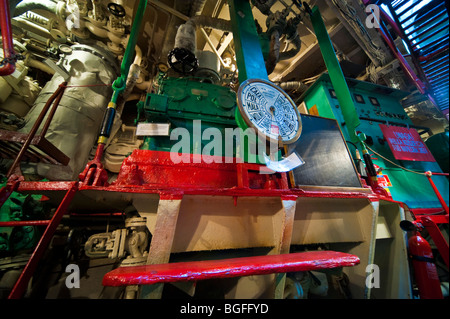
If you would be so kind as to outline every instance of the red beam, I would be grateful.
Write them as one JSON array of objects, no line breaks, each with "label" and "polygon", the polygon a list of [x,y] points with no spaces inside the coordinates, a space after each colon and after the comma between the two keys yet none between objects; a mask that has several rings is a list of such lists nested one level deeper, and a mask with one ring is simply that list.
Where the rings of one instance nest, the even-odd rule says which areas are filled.
[{"label": "red beam", "polygon": [[110,286],[145,285],[160,283],[186,281],[193,281],[217,278],[227,278],[244,276],[257,275],[326,269],[341,267],[354,266],[360,263],[360,259],[356,256],[350,254],[332,251],[311,251],[309,252],[275,255],[236,258],[219,260],[196,261],[129,267],[120,267],[106,274],[103,279],[103,286]]},{"label": "red beam", "polygon": [[[354,191],[328,191],[306,190],[301,188],[281,189],[254,189],[233,187],[229,188],[225,188],[218,187],[214,189],[210,188],[196,187],[164,187],[157,185],[119,186],[113,184],[106,187],[100,186],[93,186],[79,185],[79,191],[102,191],[118,193],[141,194],[159,194],[161,199],[180,199],[184,195],[230,196],[235,197],[249,196],[270,197],[279,197],[292,199],[299,197],[330,198],[348,199],[350,198],[367,199],[372,201],[376,201],[381,199],[396,202],[386,197],[377,196],[376,194],[365,192],[366,189],[361,188],[361,192],[355,189]],[[61,181],[36,182],[22,181],[17,190],[18,192],[44,194],[50,196],[49,191],[66,191],[70,188],[71,182]]]},{"label": "red beam", "polygon": [[22,297],[26,290],[29,282],[37,266],[48,246],[63,216],[66,212],[71,202],[77,191],[78,182],[72,182],[72,186],[67,192],[64,198],[55,212],[50,222],[46,228],[32,255],[12,290],[9,295],[8,299],[18,299]]},{"label": "red beam", "polygon": [[432,215],[438,213],[445,212],[442,207],[437,207],[435,208],[412,208],[410,209],[411,211],[417,218],[421,216],[419,215]]},{"label": "red beam", "polygon": [[39,220],[35,221],[12,221],[0,222],[0,227],[10,227],[29,226],[44,226],[48,225],[50,221],[48,220]]}]

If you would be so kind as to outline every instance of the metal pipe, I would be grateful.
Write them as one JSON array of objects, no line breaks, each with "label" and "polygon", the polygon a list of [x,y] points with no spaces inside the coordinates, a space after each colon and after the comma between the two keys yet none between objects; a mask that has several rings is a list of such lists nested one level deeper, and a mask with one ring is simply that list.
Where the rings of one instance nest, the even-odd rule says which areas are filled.
[{"label": "metal pipe", "polygon": [[[122,62],[121,67],[121,75],[112,83],[113,93],[110,102],[109,102],[103,119],[101,129],[97,143],[98,145],[102,144],[104,146],[96,148],[98,151],[104,147],[110,135],[116,112],[117,102],[120,94],[124,92],[126,88],[127,79],[129,74],[131,64],[135,58],[135,49],[144,14],[147,6],[147,0],[140,0],[133,22],[129,38]],[[103,153],[102,151],[96,154],[96,158],[92,161],[98,164]]]},{"label": "metal pipe", "polygon": [[44,226],[48,225],[50,221],[48,220],[39,220],[35,221],[14,221],[0,222],[0,227],[13,227],[32,226]]},{"label": "metal pipe", "polygon": [[147,0],[140,0],[132,26],[129,38],[122,62],[121,67],[121,73],[120,77],[115,80],[112,87],[114,91],[113,95],[111,99],[111,103],[117,104],[117,99],[120,93],[124,92],[126,85],[126,80],[128,76],[130,66],[133,61],[135,57],[135,49],[139,32],[147,5]]},{"label": "metal pipe", "polygon": [[404,38],[404,35],[402,31],[392,18],[385,12],[383,8],[380,7],[379,9],[381,17],[385,22],[389,24],[396,34],[402,38]]},{"label": "metal pipe", "polygon": [[196,26],[201,28],[206,27],[212,28],[217,30],[229,32],[232,31],[231,25],[231,21],[223,19],[218,18],[214,18],[206,16],[195,16],[190,19],[190,21],[193,21]]},{"label": "metal pipe", "polygon": [[7,174],[8,177],[12,175],[15,169],[21,160],[28,148],[36,134],[48,110],[52,104],[55,99],[59,102],[64,92],[67,82],[63,82],[49,99],[46,103],[34,124],[19,152],[9,170]]},{"label": "metal pipe", "polygon": [[283,82],[277,83],[278,86],[285,91],[288,92],[296,91],[297,93],[301,93],[305,92],[308,88],[309,86],[300,81],[289,81],[287,82]]},{"label": "metal pipe", "polygon": [[225,63],[217,51],[213,43],[212,42],[204,29],[205,28],[200,28],[201,32],[205,38],[210,47],[217,56],[220,62],[223,67],[226,67],[226,65]]},{"label": "metal pipe", "polygon": [[[13,39],[12,35],[11,20],[9,4],[9,0],[0,0],[0,23],[1,31],[3,46],[3,59],[12,59],[15,55]],[[15,70],[15,61],[7,61],[4,65],[0,65],[0,76],[4,76],[12,74]]]},{"label": "metal pipe", "polygon": [[206,0],[194,0],[193,4],[192,4],[190,12],[190,16],[193,17],[201,14],[206,3]]},{"label": "metal pipe", "polygon": [[[164,10],[185,21],[193,20],[196,25],[199,24],[203,26],[207,26],[203,25],[207,20],[200,17],[195,17],[191,18],[181,13],[173,8],[168,6],[161,2],[156,0],[149,0],[151,4],[153,4],[159,8]],[[210,39],[203,27],[200,27],[201,33],[213,51],[217,56],[221,64],[224,66],[226,65]],[[221,22],[216,26],[224,29],[227,28],[228,30],[228,25],[227,20],[219,19],[215,19],[211,21],[217,21]],[[215,29],[217,27],[214,25],[207,25]]]},{"label": "metal pipe", "polygon": [[274,29],[271,34],[270,37],[270,46],[269,55],[267,59],[266,60],[265,66],[268,74],[271,74],[274,70],[276,66],[276,65],[280,59],[280,35],[278,31],[279,30]]},{"label": "metal pipe", "polygon": [[14,17],[18,16],[26,12],[34,9],[38,9],[48,11],[54,14],[58,13],[57,12],[57,5],[55,2],[48,0],[24,0],[17,4],[17,5],[13,13]]}]

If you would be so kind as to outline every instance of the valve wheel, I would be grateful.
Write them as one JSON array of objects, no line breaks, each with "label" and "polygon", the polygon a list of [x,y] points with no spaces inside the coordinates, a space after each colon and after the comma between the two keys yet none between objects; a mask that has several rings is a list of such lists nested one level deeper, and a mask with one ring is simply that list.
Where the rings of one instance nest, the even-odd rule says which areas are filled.
[{"label": "valve wheel", "polygon": [[171,68],[177,72],[183,74],[188,74],[194,72],[198,67],[198,61],[194,54],[190,51],[186,49],[182,48],[175,48],[169,53],[168,58],[168,62]]},{"label": "valve wheel", "polygon": [[117,17],[124,17],[126,14],[124,7],[122,5],[111,2],[111,3],[108,4],[107,7],[111,14],[112,14]]}]

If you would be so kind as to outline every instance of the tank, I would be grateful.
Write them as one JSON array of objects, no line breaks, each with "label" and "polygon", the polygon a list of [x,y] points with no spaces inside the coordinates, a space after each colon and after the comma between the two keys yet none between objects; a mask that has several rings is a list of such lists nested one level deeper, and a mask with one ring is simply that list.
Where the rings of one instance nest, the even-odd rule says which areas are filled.
[{"label": "tank", "polygon": [[[61,65],[67,71],[70,76],[67,81],[68,85],[61,100],[45,137],[52,144],[70,158],[69,165],[63,166],[40,163],[36,164],[30,163],[21,165],[22,174],[38,175],[51,180],[75,180],[86,164],[91,150],[97,136],[104,112],[112,93],[112,89],[110,85],[117,76],[118,70],[116,59],[100,47],[81,45],[73,45],[63,57]],[[29,132],[41,112],[44,105],[60,84],[64,82],[64,77],[57,72],[43,88],[30,111],[25,117],[26,125],[19,131]]]}]

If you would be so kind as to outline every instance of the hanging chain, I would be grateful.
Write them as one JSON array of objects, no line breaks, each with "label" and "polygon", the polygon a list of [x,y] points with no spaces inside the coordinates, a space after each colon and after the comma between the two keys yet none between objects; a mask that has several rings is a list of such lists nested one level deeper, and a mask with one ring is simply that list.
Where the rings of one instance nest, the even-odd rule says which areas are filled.
[{"label": "hanging chain", "polygon": [[10,63],[14,63],[18,61],[19,60],[24,60],[25,58],[25,56],[21,54],[13,54],[12,56],[5,58],[3,58],[0,62],[0,67],[1,67],[6,64]]}]

